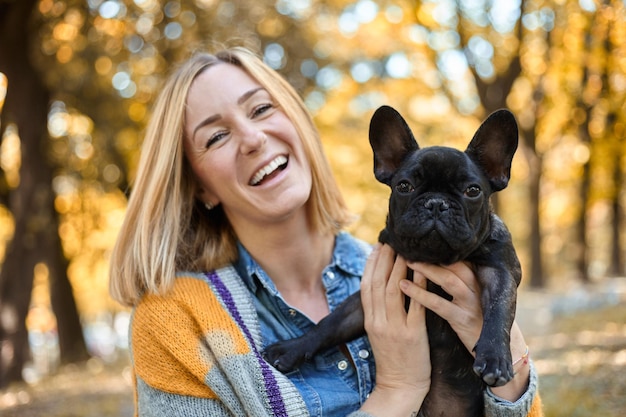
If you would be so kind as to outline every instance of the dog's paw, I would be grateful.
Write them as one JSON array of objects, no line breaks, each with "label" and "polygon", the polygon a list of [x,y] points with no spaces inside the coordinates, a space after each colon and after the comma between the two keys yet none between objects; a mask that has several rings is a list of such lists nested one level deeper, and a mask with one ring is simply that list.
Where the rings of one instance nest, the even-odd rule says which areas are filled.
[{"label": "dog's paw", "polygon": [[514,375],[513,367],[511,362],[507,355],[493,355],[481,354],[477,352],[473,368],[475,373],[488,385],[492,387],[496,387],[501,386],[513,379]]},{"label": "dog's paw", "polygon": [[265,360],[281,372],[286,373],[291,371],[298,367],[302,363],[310,358],[311,355],[305,350],[299,349],[299,344],[292,340],[288,340],[273,344],[266,348],[262,354]]}]

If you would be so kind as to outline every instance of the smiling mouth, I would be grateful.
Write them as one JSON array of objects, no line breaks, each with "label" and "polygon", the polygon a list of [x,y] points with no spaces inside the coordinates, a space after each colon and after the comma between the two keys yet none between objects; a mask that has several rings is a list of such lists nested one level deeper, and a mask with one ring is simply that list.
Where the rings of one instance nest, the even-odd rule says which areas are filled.
[{"label": "smiling mouth", "polygon": [[280,155],[259,170],[252,178],[249,183],[252,186],[256,186],[260,184],[265,180],[272,177],[276,174],[281,171],[287,166],[288,160],[286,156]]}]

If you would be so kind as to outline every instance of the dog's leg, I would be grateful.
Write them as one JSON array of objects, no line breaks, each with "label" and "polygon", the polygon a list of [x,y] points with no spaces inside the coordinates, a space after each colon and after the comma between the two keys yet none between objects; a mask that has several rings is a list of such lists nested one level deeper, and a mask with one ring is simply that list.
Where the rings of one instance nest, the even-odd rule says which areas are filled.
[{"label": "dog's leg", "polygon": [[490,238],[482,245],[480,249],[468,258],[476,268],[476,275],[481,287],[481,304],[483,312],[483,325],[479,339],[474,348],[475,355],[474,370],[483,380],[487,384],[491,386],[502,386],[514,377],[510,348],[510,331],[515,317],[517,293],[517,288],[521,281],[521,266],[515,251],[509,231],[499,217],[492,213],[491,218],[492,227]]},{"label": "dog's leg", "polygon": [[363,310],[360,297],[360,290],[350,296],[331,313],[320,321],[312,330],[297,338],[278,342],[266,348],[263,355],[267,361],[282,372],[291,371],[304,361],[310,359],[319,352],[330,347],[338,346],[365,334]]},{"label": "dog's leg", "polygon": [[[495,248],[491,247],[487,252],[491,256],[504,261],[497,267],[478,264],[476,274],[481,285],[481,303],[483,311],[483,326],[480,337],[475,347],[476,358],[474,365],[475,372],[482,377],[485,383],[491,386],[502,386],[514,377],[510,348],[510,331],[515,317],[517,293],[517,288],[521,280],[521,267],[513,246],[508,239],[509,243],[501,242],[496,242]],[[507,229],[499,229],[500,233],[508,235]]]},{"label": "dog's leg", "polygon": [[475,372],[490,386],[502,386],[513,378],[513,370],[510,349],[510,331],[514,318],[516,306],[516,287],[509,271],[498,270],[490,267],[482,267],[477,271],[482,287],[481,302],[483,310],[483,325],[480,337],[474,349],[476,356],[474,367]]}]

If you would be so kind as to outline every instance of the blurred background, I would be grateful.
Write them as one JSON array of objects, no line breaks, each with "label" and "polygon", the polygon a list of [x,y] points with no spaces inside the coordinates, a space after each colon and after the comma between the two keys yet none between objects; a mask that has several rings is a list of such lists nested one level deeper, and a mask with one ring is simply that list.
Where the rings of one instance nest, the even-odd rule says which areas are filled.
[{"label": "blurred background", "polygon": [[108,257],[121,224],[151,106],[167,73],[193,52],[223,45],[245,45],[256,51],[300,92],[316,121],[335,172],[350,208],[360,217],[350,230],[373,243],[386,218],[388,189],[374,180],[367,133],[370,116],[379,105],[393,105],[406,117],[421,146],[440,144],[464,148],[480,123],[491,112],[504,106],[515,112],[520,128],[520,146],[515,157],[510,186],[494,198],[494,207],[511,229],[524,269],[517,317],[530,342],[532,355],[540,373],[541,389],[547,416],[614,416],[626,413],[626,258],[625,199],[626,145],[626,0],[111,0],[0,0],[0,414],[8,416],[131,416],[133,411],[127,348],[128,312],[108,296]]}]

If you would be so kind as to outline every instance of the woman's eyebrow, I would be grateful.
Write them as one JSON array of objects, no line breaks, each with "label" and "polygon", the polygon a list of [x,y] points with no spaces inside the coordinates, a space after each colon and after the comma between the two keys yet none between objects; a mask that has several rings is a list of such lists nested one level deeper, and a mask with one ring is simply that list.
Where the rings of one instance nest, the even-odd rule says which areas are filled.
[{"label": "woman's eyebrow", "polygon": [[266,90],[262,87],[258,87],[248,91],[248,92],[245,93],[238,99],[237,104],[240,105],[244,103],[247,100],[253,95],[259,91],[264,90]]},{"label": "woman's eyebrow", "polygon": [[209,116],[209,117],[201,121],[195,128],[192,135],[192,140],[195,136],[197,131],[203,127],[212,123],[220,119],[221,119],[221,115],[217,114],[215,115]]}]

